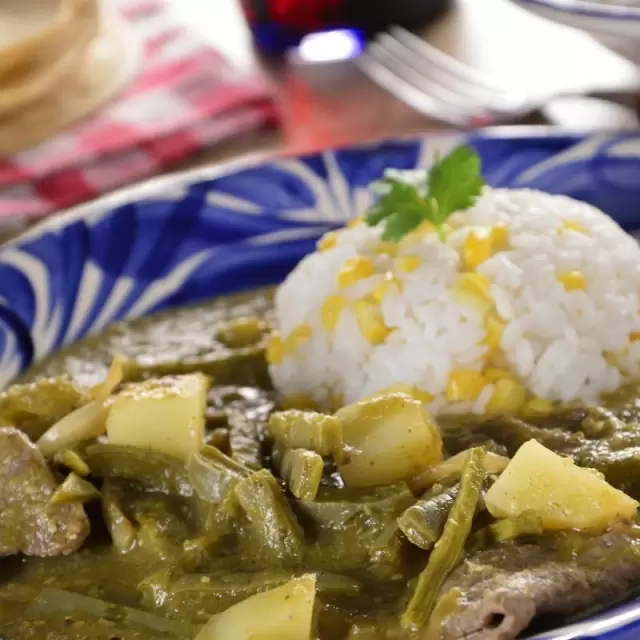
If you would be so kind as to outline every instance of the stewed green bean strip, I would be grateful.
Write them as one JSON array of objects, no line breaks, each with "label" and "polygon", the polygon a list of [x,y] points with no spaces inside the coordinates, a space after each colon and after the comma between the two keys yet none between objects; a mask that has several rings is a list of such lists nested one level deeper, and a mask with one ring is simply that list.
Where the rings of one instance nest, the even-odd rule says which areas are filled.
[{"label": "stewed green bean strip", "polygon": [[233,490],[238,483],[251,475],[251,471],[243,465],[211,446],[205,446],[199,454],[191,456],[187,463],[187,476],[198,498],[202,501],[200,505],[202,526],[202,531],[211,543],[219,539],[229,531],[239,512],[240,506]]},{"label": "stewed green bean strip", "polygon": [[541,535],[544,531],[539,517],[531,512],[525,512],[516,518],[499,520],[489,526],[491,537],[497,542],[503,542],[515,539],[521,536],[530,535]]},{"label": "stewed green bean strip", "polygon": [[192,455],[187,462],[187,477],[199,498],[207,502],[218,504],[222,502],[227,492],[241,480],[250,476],[251,471],[213,447],[204,447],[199,454]]},{"label": "stewed green bean strip", "polygon": [[230,349],[237,349],[252,346],[260,342],[269,329],[268,323],[256,317],[255,316],[235,318],[230,320],[219,328],[216,334],[216,338],[223,344]]},{"label": "stewed green bean strip", "polygon": [[102,500],[102,511],[104,520],[115,548],[121,553],[129,552],[132,549],[136,539],[137,533],[137,529],[124,513],[119,503],[117,493],[107,480],[103,485],[101,490]]},{"label": "stewed green bean strip", "polygon": [[[461,476],[468,458],[470,449],[466,449],[442,462],[437,465],[429,467],[407,482],[416,495],[420,494],[431,487],[436,483],[450,486],[459,482]],[[509,462],[509,458],[487,451],[485,462],[485,473],[490,474],[499,474],[504,470]]]},{"label": "stewed green bean strip", "polygon": [[324,462],[321,456],[314,452],[303,449],[286,450],[282,462],[281,475],[287,482],[291,493],[297,498],[304,500],[311,500],[315,499],[319,489],[324,467]]},{"label": "stewed green bean strip", "polygon": [[55,615],[82,616],[93,618],[97,621],[110,622],[114,626],[121,623],[125,628],[133,630],[139,629],[153,632],[159,637],[185,638],[189,636],[188,626],[182,621],[175,621],[166,619],[147,612],[127,607],[56,588],[45,587],[27,609],[26,613],[27,617],[40,619]]},{"label": "stewed green bean strip", "polygon": [[262,468],[260,436],[257,423],[244,416],[241,412],[235,411],[231,411],[228,416],[229,438],[229,446],[231,458],[236,461],[254,470],[258,470]]},{"label": "stewed green bean strip", "polygon": [[208,444],[223,452],[229,452],[229,431],[227,426],[227,415],[221,413],[222,423],[226,426],[218,426],[212,427],[212,421],[208,414],[206,417],[206,421],[207,429],[210,429],[207,440]]},{"label": "stewed green bean strip", "polygon": [[337,417],[318,413],[311,411],[302,411],[293,409],[272,414],[268,423],[268,430],[273,439],[291,449],[305,449],[313,451],[322,456],[332,455],[336,461],[342,461],[344,453],[344,445],[341,422]]},{"label": "stewed green bean strip", "polygon": [[90,469],[88,465],[79,453],[71,448],[57,453],[53,456],[53,461],[58,464],[66,467],[80,476],[88,476],[90,473]]},{"label": "stewed green bean strip", "polygon": [[302,555],[304,544],[303,532],[276,480],[268,470],[260,470],[236,485],[234,492],[250,523],[256,537],[258,554],[272,564],[281,565],[297,564]]},{"label": "stewed green bean strip", "polygon": [[179,459],[165,454],[127,445],[97,444],[86,448],[87,462],[93,474],[103,478],[119,478],[137,482],[157,492],[185,497],[191,497],[194,489],[188,479],[184,463]]},{"label": "stewed green bean strip", "polygon": [[446,523],[441,537],[436,543],[426,567],[419,576],[416,588],[402,616],[401,624],[405,628],[423,628],[428,621],[434,609],[439,592],[448,574],[456,567],[462,555],[465,543],[471,530],[473,520],[481,494],[484,477],[484,460],[487,452],[481,448],[475,448],[470,452],[461,481],[459,492]]},{"label": "stewed green bean strip", "polygon": [[100,494],[96,487],[73,472],[71,472],[64,481],[57,489],[52,496],[50,502],[52,505],[78,502],[83,503],[92,500],[100,498]]},{"label": "stewed green bean strip", "polygon": [[219,384],[232,384],[253,385],[264,388],[269,386],[269,377],[265,357],[265,339],[258,344],[230,350],[226,348],[215,350],[198,355],[193,355],[177,358],[170,357],[146,358],[140,358],[129,360],[126,364],[127,380],[132,381],[198,372],[211,376]]},{"label": "stewed green bean strip", "polygon": [[290,450],[286,446],[281,444],[278,442],[274,442],[270,454],[271,467],[277,474],[281,475],[282,471],[282,466],[285,454]]},{"label": "stewed green bean strip", "polygon": [[[218,612],[240,601],[259,593],[281,586],[297,576],[295,572],[280,569],[255,572],[217,571],[205,574],[193,573],[182,575],[172,575],[176,572],[164,570],[148,577],[137,587],[143,593],[147,602],[156,606],[159,599],[162,605],[166,600],[171,599],[174,608],[178,609],[183,602],[194,602],[213,613]],[[351,577],[321,571],[317,573],[317,589],[318,593],[329,598],[357,597],[362,591],[362,583]]]},{"label": "stewed green bean strip", "polygon": [[246,477],[250,476],[253,471],[240,462],[234,460],[220,450],[213,446],[205,445],[200,449],[200,455],[210,460],[220,464]]},{"label": "stewed green bean strip", "polygon": [[428,550],[437,542],[441,535],[450,512],[454,504],[459,491],[459,484],[435,495],[428,494],[407,509],[398,519],[399,527],[410,542],[421,549]]}]

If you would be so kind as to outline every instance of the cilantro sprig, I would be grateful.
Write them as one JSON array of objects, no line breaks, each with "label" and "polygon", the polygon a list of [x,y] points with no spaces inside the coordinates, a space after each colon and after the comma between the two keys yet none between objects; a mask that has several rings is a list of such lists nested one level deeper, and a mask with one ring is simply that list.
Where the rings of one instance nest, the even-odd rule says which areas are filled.
[{"label": "cilantro sprig", "polygon": [[470,208],[480,194],[485,183],[481,173],[481,161],[477,153],[470,146],[462,145],[443,158],[437,158],[424,185],[412,185],[388,174],[374,186],[382,193],[366,217],[366,222],[370,227],[384,223],[383,240],[397,242],[425,221],[432,222],[443,242],[446,238],[444,225],[447,219],[454,212]]}]

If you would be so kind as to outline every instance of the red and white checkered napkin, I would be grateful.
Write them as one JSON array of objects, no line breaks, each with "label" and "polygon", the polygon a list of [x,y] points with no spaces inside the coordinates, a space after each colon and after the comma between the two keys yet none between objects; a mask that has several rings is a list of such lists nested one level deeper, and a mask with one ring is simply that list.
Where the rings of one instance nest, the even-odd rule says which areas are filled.
[{"label": "red and white checkered napkin", "polygon": [[88,120],[35,147],[0,162],[0,223],[42,216],[93,198],[117,187],[158,173],[171,164],[231,136],[276,123],[276,114],[267,83],[261,77],[240,77],[221,54],[206,45],[173,21],[161,0],[119,0],[123,13],[143,42],[145,58],[137,78],[117,100]]}]

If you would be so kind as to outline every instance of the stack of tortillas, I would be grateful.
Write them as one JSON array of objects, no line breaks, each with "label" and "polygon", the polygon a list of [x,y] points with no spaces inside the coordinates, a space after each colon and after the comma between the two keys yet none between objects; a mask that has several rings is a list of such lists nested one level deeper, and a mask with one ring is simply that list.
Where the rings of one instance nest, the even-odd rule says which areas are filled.
[{"label": "stack of tortillas", "polygon": [[105,16],[100,6],[100,0],[0,0],[0,155],[11,155],[24,150],[53,136],[95,110],[117,94],[133,76],[139,62],[137,44],[123,21],[113,16]]}]

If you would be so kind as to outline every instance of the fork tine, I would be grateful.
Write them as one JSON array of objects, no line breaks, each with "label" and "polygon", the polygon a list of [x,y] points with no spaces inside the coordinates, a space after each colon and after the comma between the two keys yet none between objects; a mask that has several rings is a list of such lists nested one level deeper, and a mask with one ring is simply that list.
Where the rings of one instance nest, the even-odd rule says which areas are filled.
[{"label": "fork tine", "polygon": [[398,40],[389,34],[382,34],[376,42],[394,57],[400,59],[412,72],[417,82],[425,82],[431,85],[436,84],[447,93],[450,101],[459,102],[462,97],[466,103],[470,99],[480,104],[489,103],[488,106],[492,106],[496,101],[496,92],[488,92],[483,89],[479,91],[477,86],[450,74],[449,72],[433,64],[425,58],[417,58],[414,52]]},{"label": "fork tine", "polygon": [[379,41],[374,41],[359,60],[359,64],[368,75],[391,93],[417,110],[436,118],[460,126],[465,126],[489,123],[492,119],[491,115],[477,104],[470,104],[470,100],[459,93],[454,92],[420,73],[410,65]]},{"label": "fork tine", "polygon": [[491,80],[478,71],[444,53],[410,32],[400,27],[392,27],[388,33],[380,34],[369,46],[360,59],[360,66],[371,78],[397,97],[422,112],[456,125],[462,124],[479,126],[489,124],[498,119],[506,119],[531,110],[533,104],[532,97],[520,92],[514,92]]},{"label": "fork tine", "polygon": [[[419,51],[390,34],[385,34],[379,37],[380,42],[384,41],[385,46],[392,49],[417,71],[444,86],[473,100],[487,109],[502,115],[517,111],[525,101],[523,97],[501,88],[495,90],[485,85],[476,83],[476,72],[472,69],[427,44],[427,48],[423,51]],[[423,43],[418,37],[408,34],[412,38]]]},{"label": "fork tine", "polygon": [[493,94],[498,93],[509,97],[513,92],[478,70],[464,63],[445,53],[425,40],[399,26],[392,26],[389,31],[394,38],[403,44],[416,55],[441,68],[450,74],[468,82]]},{"label": "fork tine", "polygon": [[440,101],[430,96],[407,81],[392,72],[383,64],[371,56],[365,53],[358,60],[358,64],[370,78],[400,100],[419,112],[443,122],[447,122],[455,126],[464,128],[472,125],[472,116],[468,113],[461,113],[448,108]]},{"label": "fork tine", "polygon": [[387,67],[391,71],[433,98],[440,100],[449,108],[471,115],[488,112],[486,96],[477,94],[469,84],[458,82],[448,74],[439,72],[430,65],[426,64],[403,45],[389,34],[381,34],[370,46],[368,50],[369,54]]},{"label": "fork tine", "polygon": [[469,107],[469,101],[459,94],[425,76],[411,66],[392,48],[386,46],[379,41],[372,44],[369,51],[370,56],[383,64],[393,73],[434,99],[438,100],[449,109],[465,114],[469,114],[478,110],[476,106]]}]

